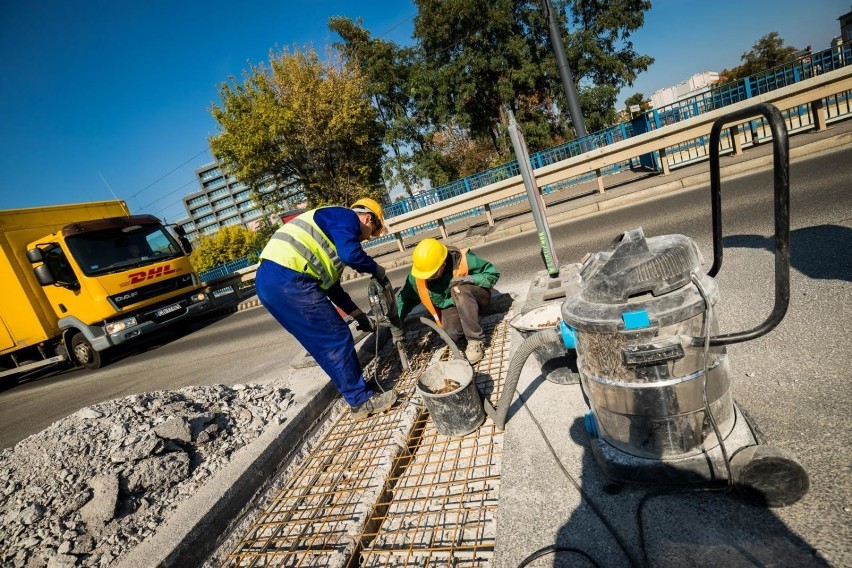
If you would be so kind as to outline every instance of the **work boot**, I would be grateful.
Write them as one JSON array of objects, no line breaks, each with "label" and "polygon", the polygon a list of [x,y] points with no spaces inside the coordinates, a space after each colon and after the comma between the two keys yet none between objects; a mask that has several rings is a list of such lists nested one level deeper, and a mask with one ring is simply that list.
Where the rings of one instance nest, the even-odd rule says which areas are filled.
[{"label": "work boot", "polygon": [[465,351],[465,355],[471,365],[478,363],[484,357],[484,343],[480,340],[470,339]]},{"label": "work boot", "polygon": [[357,406],[350,408],[351,418],[358,420],[363,419],[370,415],[383,411],[391,407],[397,401],[397,394],[393,389],[385,392],[380,392],[376,391],[367,401]]}]

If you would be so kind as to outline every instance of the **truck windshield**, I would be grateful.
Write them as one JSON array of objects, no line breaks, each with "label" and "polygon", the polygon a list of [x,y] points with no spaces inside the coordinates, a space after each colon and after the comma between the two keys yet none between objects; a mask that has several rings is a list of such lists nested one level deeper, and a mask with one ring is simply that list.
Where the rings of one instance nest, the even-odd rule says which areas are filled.
[{"label": "truck windshield", "polygon": [[160,226],[151,224],[87,232],[68,236],[66,241],[70,251],[85,275],[92,276],[110,273],[159,262],[183,255],[182,250],[173,237]]}]

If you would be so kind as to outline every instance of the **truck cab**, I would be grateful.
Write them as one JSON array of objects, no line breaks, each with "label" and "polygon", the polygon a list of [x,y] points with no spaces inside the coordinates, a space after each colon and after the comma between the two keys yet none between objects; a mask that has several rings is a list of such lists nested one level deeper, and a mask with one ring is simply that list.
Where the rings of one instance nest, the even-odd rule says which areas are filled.
[{"label": "truck cab", "polygon": [[189,243],[179,234],[175,236],[152,215],[135,215],[74,222],[27,245],[27,258],[32,265],[34,275],[55,317],[56,332],[61,334],[64,344],[76,361],[88,368],[98,368],[106,362],[108,350],[127,341],[189,318],[207,309],[209,302],[189,261]]}]

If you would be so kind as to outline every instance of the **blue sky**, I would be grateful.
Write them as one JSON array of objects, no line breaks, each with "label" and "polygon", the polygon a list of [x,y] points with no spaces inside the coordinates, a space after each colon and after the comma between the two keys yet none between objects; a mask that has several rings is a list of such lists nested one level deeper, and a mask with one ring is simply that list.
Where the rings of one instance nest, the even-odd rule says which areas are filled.
[{"label": "blue sky", "polygon": [[[179,198],[197,188],[193,170],[212,161],[206,139],[217,130],[208,109],[218,99],[217,86],[231,75],[239,76],[250,62],[265,62],[272,47],[313,45],[319,50],[337,39],[327,28],[328,18],[337,14],[360,19],[373,35],[403,44],[409,42],[415,8],[411,1],[293,0],[206,1],[118,0],[0,0],[0,176],[0,209],[111,199],[113,194],[126,201],[134,213],[151,213],[173,222],[185,214]],[[654,56],[656,63],[620,94],[620,101],[637,91],[649,95],[702,71],[733,67],[760,36],[777,30],[789,45],[823,50],[839,32],[838,17],[852,9],[851,0],[743,0],[733,1],[653,0],[644,28],[632,37],[636,51]]]}]

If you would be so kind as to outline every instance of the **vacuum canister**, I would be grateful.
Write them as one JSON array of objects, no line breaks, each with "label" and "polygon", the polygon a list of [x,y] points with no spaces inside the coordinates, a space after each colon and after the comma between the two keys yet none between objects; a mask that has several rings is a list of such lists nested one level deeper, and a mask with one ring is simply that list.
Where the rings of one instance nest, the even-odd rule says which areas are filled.
[{"label": "vacuum canister", "polygon": [[703,272],[700,252],[692,239],[682,235],[666,235],[646,239],[641,228],[624,233],[608,250],[591,255],[581,269],[582,286],[579,293],[568,297],[562,307],[562,320],[575,330],[578,366],[584,393],[594,414],[600,438],[617,449],[635,456],[654,459],[669,459],[694,455],[719,445],[705,410],[704,392],[722,437],[727,437],[734,425],[735,417],[731,395],[728,361],[724,346],[710,348],[706,376],[704,347],[691,345],[690,337],[701,337],[718,332],[716,320],[701,294],[714,306],[718,299],[718,289],[714,280]]}]

